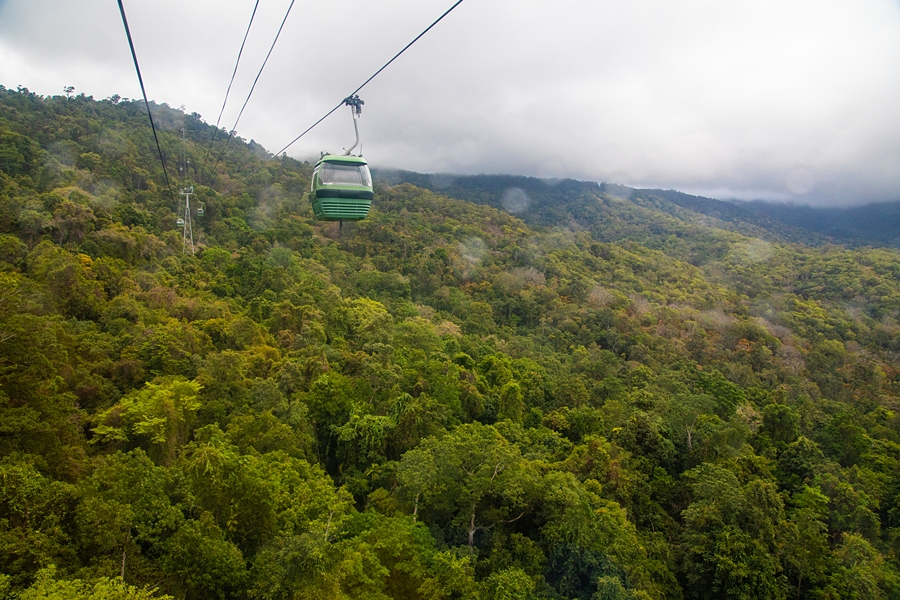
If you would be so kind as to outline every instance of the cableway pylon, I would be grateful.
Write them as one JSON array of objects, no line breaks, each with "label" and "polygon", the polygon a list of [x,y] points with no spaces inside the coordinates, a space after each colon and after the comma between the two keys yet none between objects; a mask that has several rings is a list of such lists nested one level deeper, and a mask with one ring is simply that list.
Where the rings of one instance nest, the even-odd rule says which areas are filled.
[{"label": "cableway pylon", "polygon": [[179,193],[185,197],[184,206],[184,211],[183,216],[178,220],[183,222],[183,254],[187,254],[189,251],[192,256],[195,252],[193,237],[191,213],[190,201],[190,197],[194,192],[193,185],[182,189]]}]

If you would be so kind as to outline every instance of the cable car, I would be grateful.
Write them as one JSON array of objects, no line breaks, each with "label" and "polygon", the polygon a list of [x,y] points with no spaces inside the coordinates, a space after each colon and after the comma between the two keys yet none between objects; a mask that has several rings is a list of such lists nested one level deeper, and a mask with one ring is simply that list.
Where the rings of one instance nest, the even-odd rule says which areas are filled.
[{"label": "cable car", "polygon": [[201,203],[199,207],[197,209],[196,213],[198,217],[202,217],[203,216],[205,212],[203,203]]},{"label": "cable car", "polygon": [[367,218],[374,196],[371,177],[366,161],[360,156],[324,154],[317,163],[312,177],[310,199],[316,220],[328,221],[359,220]]},{"label": "cable car", "polygon": [[351,108],[356,139],[356,143],[342,155],[323,153],[315,167],[311,182],[310,201],[312,205],[315,218],[321,221],[352,221],[361,220],[367,217],[374,197],[374,193],[371,176],[366,162],[361,155],[353,155],[352,151],[359,143],[359,135],[357,121],[363,102],[357,95],[346,98],[343,102]]},{"label": "cable car", "polygon": [[176,225],[179,227],[183,227],[185,225],[185,221],[183,218],[179,217],[176,221]]}]

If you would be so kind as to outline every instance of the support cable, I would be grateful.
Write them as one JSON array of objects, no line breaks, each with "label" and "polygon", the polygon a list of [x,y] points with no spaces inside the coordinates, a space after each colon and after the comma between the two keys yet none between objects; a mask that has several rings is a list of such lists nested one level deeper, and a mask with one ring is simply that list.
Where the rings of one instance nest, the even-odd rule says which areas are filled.
[{"label": "support cable", "polygon": [[223,104],[216,122],[214,133],[209,143],[203,163],[203,168],[205,168],[213,145],[218,133],[220,124],[227,102],[239,65],[244,47],[246,42],[259,5],[260,0],[256,0],[254,8],[238,54],[232,76],[227,88]]},{"label": "support cable", "polygon": [[229,188],[223,193],[226,195],[263,168],[332,114],[349,101],[361,90],[385,69],[458,6],[464,0],[457,0],[453,5],[418,35],[348,96],[309,127],[285,146],[275,153],[261,165],[256,169]]},{"label": "support cable", "polygon": [[291,0],[290,4],[273,42],[246,98],[235,122],[229,133],[229,135],[214,165],[214,171],[224,154],[228,144],[236,132],[237,126],[264,69],[272,53],[288,17],[294,4],[295,0]]},{"label": "support cable", "polygon": [[131,34],[122,0],[118,0],[118,4],[129,44],[144,100],[157,148],[159,157],[163,168],[167,186],[171,197],[174,197],[169,179],[165,162],[162,153],[157,133],[150,108],[144,84],[138,62]]}]

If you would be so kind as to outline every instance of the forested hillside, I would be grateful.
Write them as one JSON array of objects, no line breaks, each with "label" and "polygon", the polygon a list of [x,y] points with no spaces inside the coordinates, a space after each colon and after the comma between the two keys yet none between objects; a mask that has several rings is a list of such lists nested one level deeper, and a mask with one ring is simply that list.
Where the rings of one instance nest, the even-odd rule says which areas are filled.
[{"label": "forested hillside", "polygon": [[814,209],[807,206],[801,206],[755,202],[749,204],[747,208],[765,214],[784,223],[800,226],[825,236],[837,242],[855,245],[879,245],[900,248],[900,201],[894,201],[848,208],[837,207]]},{"label": "forested hillside", "polygon": [[699,224],[778,241],[818,246],[828,243],[844,244],[853,247],[867,246],[900,248],[900,201],[849,207],[819,207],[759,201],[749,202],[717,200],[670,190],[632,188],[615,184],[560,180],[544,180],[532,177],[501,175],[430,175],[407,171],[385,170],[380,174],[393,184],[410,183],[460,199],[489,204],[498,208],[504,207],[504,193],[511,188],[525,191],[530,201],[525,203],[506,195],[506,202],[515,213],[529,223],[561,223],[586,221],[593,224],[610,216],[601,214],[593,202],[582,202],[585,196],[608,195],[632,206],[618,208],[617,213],[636,211],[640,207],[650,208],[650,213],[638,211],[636,219],[647,227],[657,221],[661,212],[689,224]]},{"label": "forested hillside", "polygon": [[740,228],[678,206],[679,213],[578,181],[501,187],[471,202],[407,183],[378,180],[372,215],[358,224],[316,223],[305,196],[312,166],[283,156],[240,183],[268,154],[255,143],[234,139],[219,166],[204,158],[213,129],[195,115],[185,117],[189,169],[180,175],[182,112],[153,105],[174,189],[192,183],[206,211],[195,220],[196,255],[183,254],[176,213],[141,102],[41,96],[0,88],[0,598],[458,599],[700,599],[899,598],[900,583],[900,251],[793,245],[763,223]]}]

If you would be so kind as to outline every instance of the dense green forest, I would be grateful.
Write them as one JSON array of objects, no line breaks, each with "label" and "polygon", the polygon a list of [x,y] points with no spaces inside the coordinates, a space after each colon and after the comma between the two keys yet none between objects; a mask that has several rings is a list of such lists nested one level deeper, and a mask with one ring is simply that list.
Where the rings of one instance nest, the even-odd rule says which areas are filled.
[{"label": "dense green forest", "polygon": [[[243,182],[268,154],[259,145],[236,138],[219,164],[204,158],[214,127],[165,105],[152,105],[173,188],[167,187],[142,101],[47,96],[0,87],[0,598],[373,599],[887,599],[900,597],[900,254],[887,248],[798,245],[779,227],[714,218],[652,194],[623,194],[616,186],[497,177],[467,188],[433,178],[418,185],[381,176],[371,217],[356,224],[316,223],[306,198],[311,165],[281,156]],[[206,210],[195,221],[196,255],[182,253],[177,188],[190,183]],[[183,122],[190,164],[180,172]]]}]

